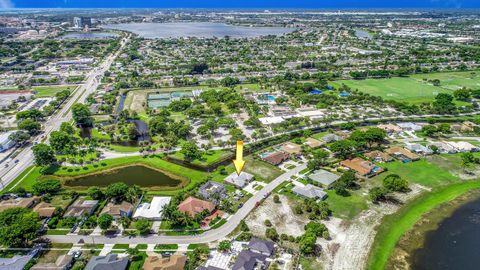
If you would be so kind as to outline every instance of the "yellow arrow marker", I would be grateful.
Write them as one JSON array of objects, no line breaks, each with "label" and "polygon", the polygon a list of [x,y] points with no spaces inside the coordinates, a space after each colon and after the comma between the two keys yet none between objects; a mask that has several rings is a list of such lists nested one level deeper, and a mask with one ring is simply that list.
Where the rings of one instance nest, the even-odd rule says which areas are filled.
[{"label": "yellow arrow marker", "polygon": [[241,175],[240,174],[243,169],[245,162],[243,158],[243,141],[239,140],[236,145],[236,159],[234,160],[233,161],[237,174],[237,175]]}]

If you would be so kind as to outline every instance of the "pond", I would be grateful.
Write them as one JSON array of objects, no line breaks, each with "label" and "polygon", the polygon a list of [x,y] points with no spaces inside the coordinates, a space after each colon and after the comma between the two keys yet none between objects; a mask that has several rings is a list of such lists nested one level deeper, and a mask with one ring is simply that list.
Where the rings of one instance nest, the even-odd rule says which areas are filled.
[{"label": "pond", "polygon": [[135,23],[113,24],[104,25],[103,28],[128,31],[139,35],[144,38],[177,38],[186,37],[209,38],[217,37],[221,38],[227,36],[235,38],[244,38],[257,37],[271,35],[282,35],[296,30],[295,28],[273,27],[250,27],[229,25],[222,23],[200,22],[179,22],[175,23]]},{"label": "pond", "polygon": [[70,179],[65,181],[65,186],[76,187],[87,187],[94,186],[105,187],[112,183],[123,182],[128,185],[137,185],[141,187],[165,189],[179,188],[186,185],[186,180],[148,167],[140,165],[129,166],[110,170],[107,172],[91,174]]},{"label": "pond", "polygon": [[449,217],[443,220],[439,225],[438,229],[427,233],[423,247],[415,251],[412,255],[411,269],[434,269],[438,270],[447,269],[479,269],[480,259],[480,198],[464,205],[459,208]]}]

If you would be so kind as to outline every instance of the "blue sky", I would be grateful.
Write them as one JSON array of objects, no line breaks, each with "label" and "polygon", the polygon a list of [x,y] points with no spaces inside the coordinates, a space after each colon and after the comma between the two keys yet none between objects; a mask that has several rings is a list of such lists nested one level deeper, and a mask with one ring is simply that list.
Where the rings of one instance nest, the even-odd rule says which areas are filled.
[{"label": "blue sky", "polygon": [[171,8],[186,8],[190,7],[195,8],[463,8],[480,8],[480,0],[359,0],[355,1],[349,0],[0,0],[0,8],[16,7],[21,8],[90,8],[100,7],[105,8],[111,7],[116,8],[126,7],[135,8],[148,7]]}]

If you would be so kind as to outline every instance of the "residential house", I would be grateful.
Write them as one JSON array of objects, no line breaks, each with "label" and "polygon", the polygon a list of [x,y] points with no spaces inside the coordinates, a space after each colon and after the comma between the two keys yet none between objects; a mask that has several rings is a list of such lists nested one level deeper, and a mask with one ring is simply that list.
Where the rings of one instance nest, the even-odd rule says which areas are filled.
[{"label": "residential house", "polygon": [[78,217],[76,218],[82,217],[86,215],[90,215],[94,212],[98,205],[98,200],[87,200],[86,197],[79,197],[73,204],[69,206],[67,210],[64,214],[64,217]]},{"label": "residential house", "polygon": [[402,132],[402,128],[399,127],[399,126],[389,123],[387,124],[381,124],[377,125],[377,127],[384,130],[389,134],[398,133]]},{"label": "residential house", "polygon": [[188,214],[193,217],[201,213],[206,210],[210,213],[215,209],[215,205],[212,203],[208,201],[201,200],[191,196],[178,205],[178,210],[181,212]]},{"label": "residential house", "polygon": [[468,133],[472,132],[476,129],[475,128],[477,125],[469,121],[466,121],[460,124],[453,124],[450,126],[452,130]]},{"label": "residential house", "polygon": [[40,203],[36,205],[33,209],[33,211],[38,213],[40,218],[48,218],[52,217],[55,213],[56,208],[50,204],[45,202],[40,202]]},{"label": "residential house", "polygon": [[438,142],[434,142],[430,145],[433,145],[437,147],[438,148],[438,152],[442,153],[446,153],[450,154],[457,153],[457,151],[456,147],[455,147],[449,143],[445,141],[442,141]]},{"label": "residential house", "polygon": [[107,214],[111,215],[114,219],[114,220],[118,220],[123,217],[127,218],[131,216],[133,212],[134,206],[130,203],[126,201],[122,201],[122,202],[118,204],[114,204],[113,202],[110,202],[102,209],[101,214]]},{"label": "residential house", "polygon": [[308,175],[308,178],[313,181],[320,184],[324,187],[328,189],[329,188],[340,178],[340,176],[325,170],[317,170],[312,173],[313,174]]},{"label": "residential house", "polygon": [[462,141],[458,142],[446,142],[453,147],[459,152],[475,152],[479,150],[480,149],[476,146],[468,142]]},{"label": "residential house", "polygon": [[274,242],[266,240],[262,240],[257,238],[252,238],[254,239],[251,239],[248,245],[248,249],[255,252],[268,256],[272,256],[274,253],[275,249],[274,244],[275,246]]},{"label": "residential house", "polygon": [[262,159],[268,163],[269,163],[276,166],[287,160],[288,160],[290,155],[288,153],[281,151],[275,151],[262,156]]},{"label": "residential house", "polygon": [[374,151],[372,151],[365,154],[365,156],[376,162],[388,162],[393,161],[393,156],[392,158],[389,154],[376,150]]},{"label": "residential house", "polygon": [[29,208],[33,206],[37,201],[38,197],[31,197],[27,198],[17,198],[0,201],[0,212],[1,212],[7,209],[20,207],[21,208]]},{"label": "residential house", "polygon": [[65,254],[60,256],[59,256],[54,263],[39,263],[35,264],[32,268],[29,269],[33,270],[66,270],[70,269],[74,262],[73,257],[73,256]]},{"label": "residential house", "polygon": [[309,184],[305,185],[307,186],[295,186],[292,190],[293,193],[304,198],[317,199],[323,200],[328,195],[322,189],[316,186]]},{"label": "residential house", "polygon": [[411,161],[415,161],[420,159],[420,157],[414,153],[404,148],[396,146],[397,147],[392,147],[385,150],[386,153],[399,159],[405,162]]},{"label": "residential house", "polygon": [[342,137],[336,134],[329,134],[327,135],[326,135],[322,137],[322,141],[325,141],[323,142],[328,143],[338,141],[343,139]]},{"label": "residential house", "polygon": [[305,144],[311,148],[317,148],[323,145],[325,143],[321,141],[313,138],[307,138],[305,142]]},{"label": "residential house", "polygon": [[143,269],[146,270],[183,270],[186,263],[187,257],[182,255],[174,255],[166,257],[156,256],[148,256],[145,260],[143,265]]},{"label": "residential house", "polygon": [[422,126],[411,122],[407,122],[403,123],[397,123],[396,125],[403,129],[403,130],[408,131],[420,131],[422,130]]},{"label": "residential house", "polygon": [[297,156],[301,155],[302,151],[302,149],[300,145],[290,142],[285,142],[280,148],[280,150],[287,153],[292,156]]},{"label": "residential house", "polygon": [[227,191],[225,186],[219,183],[212,181],[208,181],[199,188],[198,194],[204,199],[211,200],[217,203],[220,202],[218,201],[227,197]]},{"label": "residential house", "polygon": [[232,270],[263,270],[268,268],[269,263],[267,260],[268,256],[264,255],[260,253],[253,252],[249,250],[242,250],[237,257],[235,262],[232,268]]},{"label": "residential house", "polygon": [[105,256],[93,256],[89,261],[85,267],[85,270],[125,270],[127,267],[129,262],[128,257],[125,257],[119,258],[117,254],[113,253],[111,253]]},{"label": "residential house", "polygon": [[406,142],[405,147],[411,151],[421,154],[426,155],[432,154],[433,152],[433,150],[423,145],[416,143],[407,143]]},{"label": "residential house", "polygon": [[383,168],[380,167],[369,161],[367,161],[361,158],[356,158],[349,160],[345,160],[340,162],[341,166],[345,167],[354,171],[360,176],[365,177],[371,177],[383,172]]},{"label": "residential house", "polygon": [[151,203],[141,203],[137,208],[133,216],[133,218],[145,218],[151,220],[161,220],[163,215],[163,211],[164,207],[170,203],[171,197],[162,197],[156,196],[152,199]]},{"label": "residential house", "polygon": [[239,176],[235,171],[224,179],[224,182],[235,186],[239,188],[243,188],[244,187],[250,182],[254,179],[254,176],[253,175],[242,171]]}]

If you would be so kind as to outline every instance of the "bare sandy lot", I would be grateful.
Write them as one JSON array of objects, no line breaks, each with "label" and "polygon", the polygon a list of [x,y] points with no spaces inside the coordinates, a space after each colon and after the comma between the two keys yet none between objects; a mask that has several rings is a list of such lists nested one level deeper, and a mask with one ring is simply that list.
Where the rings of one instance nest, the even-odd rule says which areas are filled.
[{"label": "bare sandy lot", "polygon": [[273,196],[271,196],[246,218],[246,222],[253,234],[259,236],[265,236],[266,225],[265,227],[264,222],[268,218],[272,223],[273,227],[277,230],[278,234],[284,233],[288,235],[299,236],[304,233],[304,225],[309,222],[308,218],[301,216],[295,215],[292,210],[292,206],[296,204],[286,196],[279,195],[281,203],[273,203]]}]

